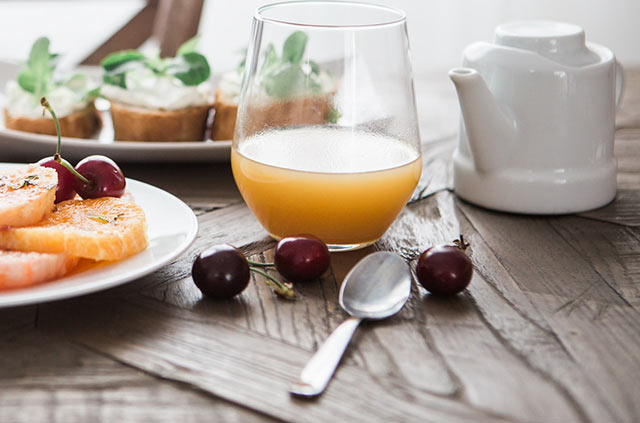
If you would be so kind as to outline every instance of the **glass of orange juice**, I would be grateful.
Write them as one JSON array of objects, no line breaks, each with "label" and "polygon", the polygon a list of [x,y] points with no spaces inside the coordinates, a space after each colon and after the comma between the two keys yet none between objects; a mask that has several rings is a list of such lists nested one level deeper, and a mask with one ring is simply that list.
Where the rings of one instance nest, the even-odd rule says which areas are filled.
[{"label": "glass of orange juice", "polygon": [[320,238],[334,251],[362,248],[378,240],[393,222],[415,189],[421,174],[421,152],[405,18],[404,13],[396,9],[360,3],[321,1],[294,1],[258,7],[254,17],[239,105],[231,156],[234,178],[246,203],[269,234],[276,239],[295,234],[312,234]]}]

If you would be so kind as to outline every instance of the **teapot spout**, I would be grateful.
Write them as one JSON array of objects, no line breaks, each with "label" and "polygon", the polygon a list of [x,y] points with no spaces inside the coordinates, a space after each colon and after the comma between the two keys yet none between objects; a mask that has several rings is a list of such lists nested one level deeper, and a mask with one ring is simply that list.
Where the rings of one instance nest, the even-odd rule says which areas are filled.
[{"label": "teapot spout", "polygon": [[470,149],[476,169],[482,172],[490,172],[506,167],[515,139],[517,126],[515,120],[507,116],[499,106],[480,73],[474,69],[468,68],[454,68],[448,73],[456,88],[461,109],[464,126],[469,143]]}]

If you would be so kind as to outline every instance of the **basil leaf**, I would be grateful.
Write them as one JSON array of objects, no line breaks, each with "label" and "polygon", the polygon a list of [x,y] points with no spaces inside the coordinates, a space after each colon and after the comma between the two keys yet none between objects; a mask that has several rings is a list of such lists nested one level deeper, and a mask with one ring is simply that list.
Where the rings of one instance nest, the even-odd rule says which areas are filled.
[{"label": "basil leaf", "polygon": [[136,50],[126,50],[113,53],[109,55],[102,60],[101,65],[106,71],[111,71],[128,62],[135,61],[143,61],[147,58],[144,55]]},{"label": "basil leaf", "polygon": [[297,65],[289,63],[284,63],[263,77],[262,84],[268,95],[279,98],[284,98],[309,92],[316,92],[320,91],[321,87],[317,82],[308,75]]},{"label": "basil leaf", "polygon": [[118,86],[126,90],[126,72],[121,73],[105,73],[103,76],[103,82],[106,84]]},{"label": "basil leaf", "polygon": [[158,75],[164,75],[167,71],[167,70],[171,65],[170,60],[165,60],[159,57],[159,53],[151,57],[147,58],[143,61],[144,65]]},{"label": "basil leaf", "polygon": [[197,35],[186,41],[178,48],[176,56],[177,55],[183,55],[189,53],[195,52],[198,43],[200,39],[201,38]]},{"label": "basil leaf", "polygon": [[334,106],[332,106],[327,114],[325,118],[329,123],[336,124],[340,118],[341,114],[339,110]]},{"label": "basil leaf", "polygon": [[17,82],[22,89],[30,93],[35,93],[36,90],[37,78],[33,72],[28,68],[21,72],[18,76]]},{"label": "basil leaf", "polygon": [[319,75],[320,71],[320,68],[317,62],[310,60],[309,59],[308,63],[310,67],[312,73],[316,75]]},{"label": "basil leaf", "polygon": [[295,64],[299,63],[303,56],[308,38],[305,32],[300,31],[296,31],[291,34],[285,41],[282,54],[283,60],[285,60]]},{"label": "basil leaf", "polygon": [[179,79],[184,84],[188,86],[193,86],[198,85],[208,79],[210,75],[210,68],[206,58],[198,53],[192,52],[190,53],[186,53],[180,56],[181,61],[173,68],[168,68],[168,73]]},{"label": "basil leaf", "polygon": [[136,71],[144,67],[145,67],[145,61],[131,61],[123,62],[122,64],[110,71],[105,72],[103,75],[103,82],[107,84],[118,86],[126,89],[126,75],[131,71]]},{"label": "basil leaf", "polygon": [[34,94],[35,98],[39,98],[47,92],[49,86],[52,69],[50,64],[49,41],[47,37],[41,37],[35,41],[31,49],[25,69],[18,75],[18,83],[24,90]]},{"label": "basil leaf", "polygon": [[95,99],[100,96],[100,87],[97,87],[93,89],[86,92],[82,98],[83,101],[90,101]]}]

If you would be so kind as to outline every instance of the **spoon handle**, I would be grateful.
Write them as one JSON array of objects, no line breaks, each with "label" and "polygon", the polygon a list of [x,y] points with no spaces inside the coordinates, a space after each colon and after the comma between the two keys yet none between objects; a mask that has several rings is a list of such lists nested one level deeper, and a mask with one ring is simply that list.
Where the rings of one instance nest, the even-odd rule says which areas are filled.
[{"label": "spoon handle", "polygon": [[344,352],[361,320],[360,318],[351,317],[338,326],[325,341],[303,369],[297,382],[293,383],[289,389],[292,394],[309,397],[318,395],[322,393],[328,384],[343,355]]}]

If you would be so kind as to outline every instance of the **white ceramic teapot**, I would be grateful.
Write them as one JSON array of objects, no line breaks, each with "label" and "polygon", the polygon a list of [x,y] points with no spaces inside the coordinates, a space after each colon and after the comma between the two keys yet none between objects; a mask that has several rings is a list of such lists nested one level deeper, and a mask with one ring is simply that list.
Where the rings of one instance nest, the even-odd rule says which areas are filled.
[{"label": "white ceramic teapot", "polygon": [[576,212],[596,208],[612,201],[616,193],[616,162],[612,152],[615,126],[615,107],[622,89],[622,74],[611,51],[605,47],[585,42],[584,30],[576,25],[543,21],[510,22],[496,28],[494,44],[483,42],[474,43],[464,50],[463,67],[451,70],[449,75],[456,87],[462,112],[458,147],[454,154],[454,175],[455,191],[460,197],[479,205],[503,211],[538,214],[556,214]]}]

